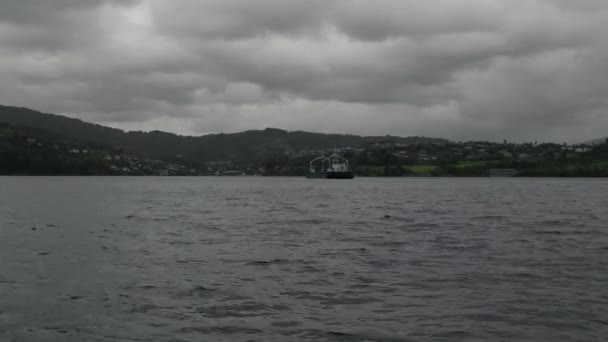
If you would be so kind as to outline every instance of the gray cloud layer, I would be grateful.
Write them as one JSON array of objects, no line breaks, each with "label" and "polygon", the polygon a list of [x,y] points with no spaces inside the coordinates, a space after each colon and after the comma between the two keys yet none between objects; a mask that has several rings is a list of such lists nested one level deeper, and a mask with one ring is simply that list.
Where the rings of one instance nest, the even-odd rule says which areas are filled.
[{"label": "gray cloud layer", "polygon": [[428,135],[459,139],[496,139],[577,141],[608,135],[608,40],[604,33],[608,27],[608,3],[603,0],[570,1],[566,0],[427,0],[304,0],[221,0],[0,0],[0,103],[55,112],[127,129],[159,129],[192,134],[268,127],[373,134]]}]

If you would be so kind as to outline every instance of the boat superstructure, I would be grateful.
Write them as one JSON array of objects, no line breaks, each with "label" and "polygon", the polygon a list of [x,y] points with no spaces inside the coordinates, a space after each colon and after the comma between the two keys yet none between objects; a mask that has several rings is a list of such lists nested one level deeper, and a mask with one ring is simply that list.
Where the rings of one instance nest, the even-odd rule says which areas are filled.
[{"label": "boat superstructure", "polygon": [[354,179],[354,174],[351,169],[349,161],[345,158],[336,153],[326,157],[323,152],[322,155],[310,161],[307,177],[308,178],[337,179]]}]

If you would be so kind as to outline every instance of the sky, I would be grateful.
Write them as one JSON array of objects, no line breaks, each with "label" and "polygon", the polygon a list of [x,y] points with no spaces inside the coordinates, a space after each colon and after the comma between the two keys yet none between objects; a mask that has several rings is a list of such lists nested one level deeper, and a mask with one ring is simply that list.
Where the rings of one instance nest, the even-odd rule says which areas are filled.
[{"label": "sky", "polygon": [[582,142],[608,134],[608,0],[214,0],[0,0],[0,103],[56,113],[127,130],[160,130],[191,135],[269,128],[374,135],[426,136],[465,140]]}]

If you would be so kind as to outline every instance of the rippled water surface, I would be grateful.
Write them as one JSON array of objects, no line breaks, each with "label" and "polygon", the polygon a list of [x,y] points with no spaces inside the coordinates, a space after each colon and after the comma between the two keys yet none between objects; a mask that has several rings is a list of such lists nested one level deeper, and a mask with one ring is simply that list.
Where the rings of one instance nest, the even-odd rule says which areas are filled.
[{"label": "rippled water surface", "polygon": [[356,179],[352,181],[311,180],[291,178],[21,178],[0,178],[0,341],[478,341],[604,341],[608,332],[608,180],[517,179]]}]

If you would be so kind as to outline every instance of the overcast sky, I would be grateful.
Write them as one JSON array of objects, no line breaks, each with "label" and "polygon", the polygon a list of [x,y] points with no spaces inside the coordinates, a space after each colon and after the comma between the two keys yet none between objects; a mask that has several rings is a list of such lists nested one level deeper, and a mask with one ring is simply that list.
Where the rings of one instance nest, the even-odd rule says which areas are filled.
[{"label": "overcast sky", "polygon": [[0,0],[0,104],[23,106],[47,112],[59,113],[128,130],[162,130],[185,134],[201,134],[273,127],[288,129],[375,135],[421,135],[462,140],[483,139],[500,140],[577,142],[608,135],[608,0],[167,0]]}]

